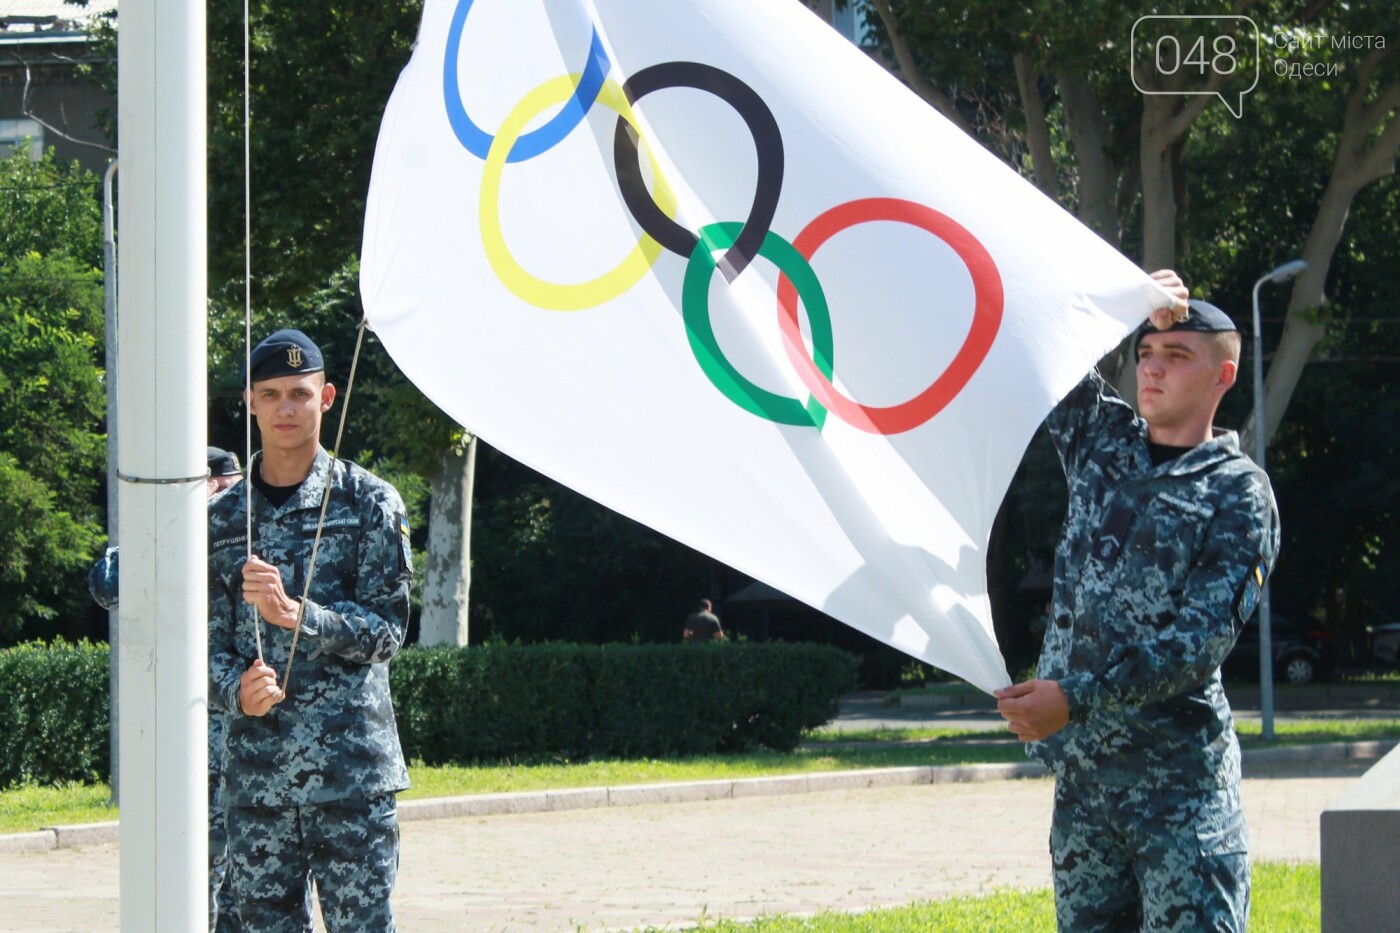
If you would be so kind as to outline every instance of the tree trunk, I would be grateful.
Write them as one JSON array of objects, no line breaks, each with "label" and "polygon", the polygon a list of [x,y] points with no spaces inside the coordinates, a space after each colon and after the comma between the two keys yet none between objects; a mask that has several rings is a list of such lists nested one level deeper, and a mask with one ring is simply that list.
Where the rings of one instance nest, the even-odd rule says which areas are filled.
[{"label": "tree trunk", "polygon": [[1066,130],[1073,148],[1077,169],[1078,219],[1117,249],[1121,244],[1121,230],[1116,203],[1119,168],[1109,153],[1111,128],[1104,117],[1102,104],[1087,78],[1060,73],[1056,78],[1065,115]]},{"label": "tree trunk", "polygon": [[1175,261],[1175,243],[1176,207],[1171,159],[1171,148],[1174,140],[1168,129],[1175,97],[1145,95],[1140,137],[1140,152],[1142,203],[1143,267],[1148,270],[1173,268]]},{"label": "tree trunk", "polygon": [[1018,87],[1027,126],[1027,138],[1031,154],[1033,175],[1036,186],[1051,199],[1058,199],[1056,171],[1051,151],[1049,132],[1043,99],[1038,86],[1038,75],[1028,55],[1018,51],[1013,57]]},{"label": "tree trunk", "polygon": [[912,90],[969,136],[975,135],[971,125],[958,111],[952,99],[941,92],[927,79],[919,68],[896,16],[888,0],[870,0],[886,31],[897,65],[893,72]]},{"label": "tree trunk", "polygon": [[[1304,367],[1312,352],[1325,335],[1326,329],[1318,313],[1325,299],[1324,286],[1331,259],[1340,240],[1354,192],[1333,183],[1327,187],[1301,257],[1309,264],[1294,282],[1282,339],[1267,370],[1265,382],[1265,438],[1266,446],[1275,433]],[[1255,426],[1251,419],[1245,428],[1243,441],[1250,445],[1244,449],[1253,450]]]},{"label": "tree trunk", "polygon": [[[1357,81],[1349,96],[1345,119],[1330,178],[1309,233],[1301,258],[1309,265],[1294,281],[1284,331],[1265,380],[1265,442],[1272,440],[1286,412],[1305,364],[1325,334],[1325,323],[1319,312],[1325,301],[1324,286],[1331,261],[1342,236],[1352,199],[1371,182],[1394,173],[1396,155],[1400,142],[1400,82],[1393,82],[1368,102],[1372,74],[1390,52],[1384,48],[1368,55],[1357,72]],[[1253,450],[1255,426],[1251,415],[1241,433],[1244,449]]]},{"label": "tree trunk", "polygon": [[431,499],[420,637],[420,644],[467,646],[469,632],[468,615],[471,572],[471,520],[477,438],[473,435],[462,452],[451,450],[443,456],[440,470],[431,482]]}]

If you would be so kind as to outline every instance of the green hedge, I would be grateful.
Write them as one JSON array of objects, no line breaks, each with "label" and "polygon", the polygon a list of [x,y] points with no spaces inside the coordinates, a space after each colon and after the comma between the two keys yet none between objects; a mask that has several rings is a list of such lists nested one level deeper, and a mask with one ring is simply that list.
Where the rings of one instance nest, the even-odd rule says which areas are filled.
[{"label": "green hedge", "polygon": [[840,650],[818,645],[771,643],[695,645],[491,645],[462,649],[448,648],[406,649],[391,663],[391,682],[405,755],[431,764],[551,758],[668,757],[730,751],[759,745],[780,750],[795,748],[803,730],[824,724],[837,713],[839,696],[854,687],[856,658]]},{"label": "green hedge", "polygon": [[109,772],[109,737],[108,645],[85,642],[74,644],[59,640],[51,644],[31,643],[0,651],[0,743],[0,790],[21,783],[88,782],[105,779]]},{"label": "green hedge", "polygon": [[[802,730],[823,724],[836,714],[839,696],[854,687],[856,658],[835,648],[814,645],[772,643],[685,645],[487,645],[467,649],[407,647],[391,662],[390,675],[404,754],[431,764],[568,758],[663,757],[720,752],[759,746],[788,751],[799,743]],[[0,790],[17,784],[100,780],[108,776],[108,646],[83,642],[75,645],[61,641],[46,645],[32,642],[0,653]]]}]

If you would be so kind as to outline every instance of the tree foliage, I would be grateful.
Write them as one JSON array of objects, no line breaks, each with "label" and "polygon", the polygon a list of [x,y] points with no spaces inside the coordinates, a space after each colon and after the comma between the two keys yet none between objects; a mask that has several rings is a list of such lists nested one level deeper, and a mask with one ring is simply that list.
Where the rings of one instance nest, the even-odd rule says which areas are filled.
[{"label": "tree foliage", "polygon": [[[1130,81],[1127,42],[1138,15],[1217,15],[1228,11],[1192,0],[1142,5],[1090,2],[1067,8],[1040,0],[1010,0],[968,8],[938,0],[863,0],[892,67],[915,91],[958,122],[1109,241],[1151,268],[1170,258],[1198,294],[1248,322],[1251,286],[1261,274],[1301,254],[1312,266],[1292,287],[1264,287],[1264,349],[1285,364],[1271,369],[1266,393],[1271,423],[1287,415],[1269,453],[1286,539],[1274,580],[1280,602],[1295,618],[1315,613],[1348,642],[1379,607],[1400,608],[1394,573],[1400,559],[1393,527],[1400,491],[1389,477],[1396,439],[1394,380],[1400,327],[1394,270],[1400,266],[1395,154],[1400,135],[1400,41],[1392,16],[1378,5],[1272,0],[1238,5],[1258,24],[1262,50],[1259,79],[1237,119],[1211,98],[1143,96]],[[1053,541],[1064,495],[1048,490],[1058,468],[1038,443],[1032,446],[1007,500],[1004,592],[1043,562]],[[1247,352],[1237,389],[1227,397],[1217,424],[1238,429],[1250,419],[1253,361]],[[1334,68],[1331,74],[1291,80],[1274,70],[1279,64]],[[1014,611],[1033,613],[1024,599],[1008,599]],[[1053,173],[1035,162],[1036,151],[1053,160]]]},{"label": "tree foliage", "polygon": [[93,196],[98,181],[89,173],[56,164],[50,156],[33,163],[20,154],[0,162],[0,197],[4,197],[6,223],[0,231],[0,541],[0,645],[52,631],[45,624],[81,616],[87,599],[80,582],[100,539],[98,499],[103,481],[105,448],[102,430],[105,396],[102,379],[102,277],[93,264],[100,251],[100,215]]}]

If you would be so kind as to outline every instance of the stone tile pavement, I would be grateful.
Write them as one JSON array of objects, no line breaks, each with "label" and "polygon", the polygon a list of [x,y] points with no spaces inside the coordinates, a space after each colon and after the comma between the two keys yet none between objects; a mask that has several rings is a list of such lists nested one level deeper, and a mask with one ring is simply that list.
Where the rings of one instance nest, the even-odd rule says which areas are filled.
[{"label": "stone tile pavement", "polygon": [[[994,889],[1048,885],[1047,840],[1052,783],[1038,778],[837,790],[672,803],[434,819],[403,823],[402,866],[395,901],[400,930],[416,931],[617,930],[649,925],[681,930],[704,917],[750,917],[767,913],[857,909]],[[0,855],[0,931],[101,931],[117,929],[119,850],[113,843]],[[1318,860],[1320,814],[1372,761],[1294,760],[1246,766],[1244,798],[1257,859]]]}]

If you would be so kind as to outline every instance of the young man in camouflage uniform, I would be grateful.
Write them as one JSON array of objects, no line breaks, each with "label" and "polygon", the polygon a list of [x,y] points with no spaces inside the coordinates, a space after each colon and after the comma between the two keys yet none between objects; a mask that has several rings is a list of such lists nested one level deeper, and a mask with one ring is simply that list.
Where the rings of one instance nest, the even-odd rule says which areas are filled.
[{"label": "young man in camouflage uniform", "polygon": [[[249,463],[249,480],[213,502],[210,511],[210,698],[229,713],[223,783],[235,900],[246,931],[311,931],[311,883],[315,883],[328,931],[393,931],[390,899],[399,860],[395,794],[409,786],[390,697],[387,662],[402,645],[407,627],[411,570],[404,506],[393,487],[351,462],[332,459],[319,443],[321,420],[336,398],[317,347],[300,331],[278,331],[252,351],[249,411],[257,421],[264,448]],[[300,604],[324,491],[331,492],[309,596]],[[278,682],[300,617],[300,636],[287,693]],[[247,557],[245,503],[252,496],[253,556]],[[258,653],[254,624],[261,628],[262,657]]]},{"label": "young man in camouflage uniform", "polygon": [[[224,888],[228,867],[228,852],[223,803],[218,799],[223,749],[224,715],[215,707],[208,710],[208,729],[209,913],[210,933],[238,933],[240,927],[230,894]],[[89,571],[88,586],[93,600],[109,611],[117,610],[119,602],[119,547],[109,547]],[[208,479],[206,483],[207,494],[212,499],[241,480],[242,476],[237,455],[210,445],[207,449]]]},{"label": "young man in camouflage uniform", "polygon": [[1093,372],[1056,408],[1047,421],[1070,485],[1069,509],[1056,555],[1053,609],[1035,679],[998,692],[999,709],[1033,756],[1045,762],[1057,775],[1051,841],[1059,929],[1085,931],[1245,930],[1248,918],[1249,876],[1246,833],[1240,803],[1240,754],[1218,669],[1253,611],[1278,549],[1278,519],[1268,477],[1239,450],[1237,435],[1212,428],[1219,400],[1235,381],[1241,340],[1228,315],[1202,301],[1189,302],[1177,276],[1161,272],[1155,276],[1179,300],[1174,308],[1156,314],[1137,339],[1138,416]]}]

